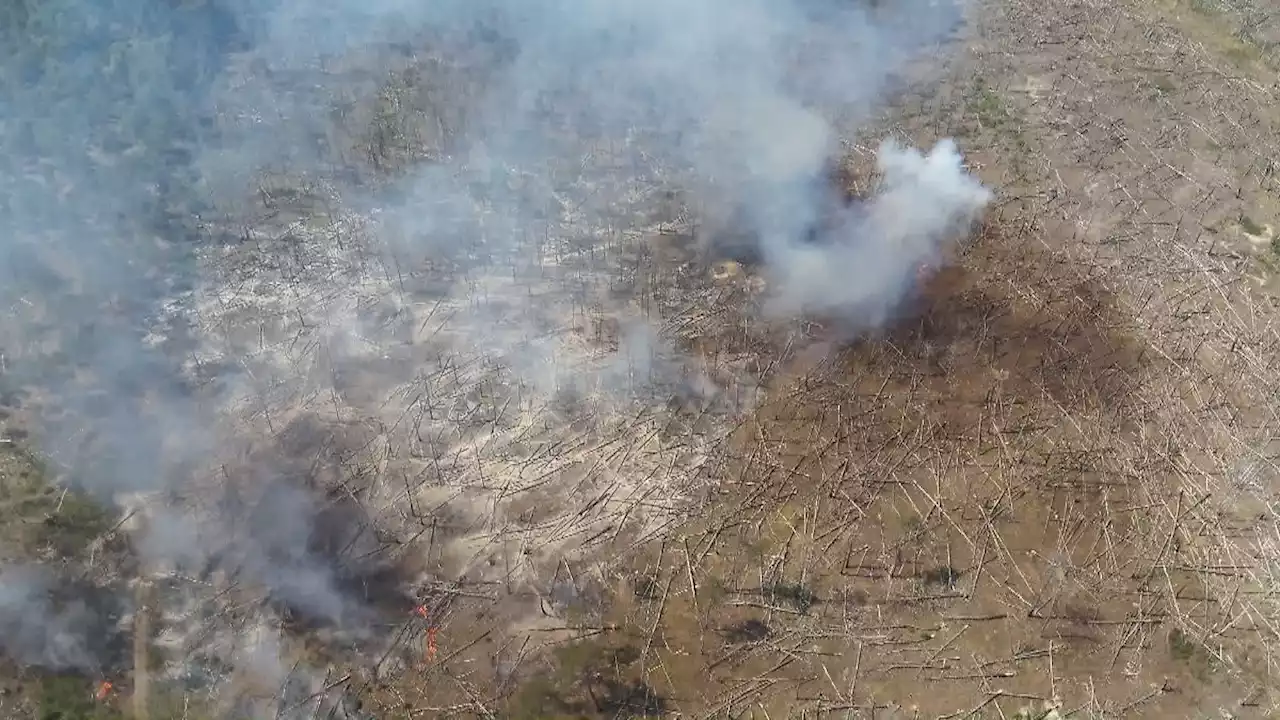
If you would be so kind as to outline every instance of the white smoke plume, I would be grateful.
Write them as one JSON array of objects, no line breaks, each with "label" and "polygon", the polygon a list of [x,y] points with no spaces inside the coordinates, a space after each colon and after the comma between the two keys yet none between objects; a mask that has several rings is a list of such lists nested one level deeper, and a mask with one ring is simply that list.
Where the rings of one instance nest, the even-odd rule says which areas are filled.
[{"label": "white smoke plume", "polygon": [[[990,194],[964,171],[954,144],[945,140],[927,154],[890,144],[881,147],[879,194],[841,211],[836,230],[816,243],[804,238],[828,208],[821,177],[844,135],[870,117],[906,62],[934,50],[962,26],[965,0],[568,0],[542,3],[495,0],[205,0],[13,0],[0,16],[0,273],[6,382],[24,389],[39,439],[74,484],[111,504],[142,496],[151,516],[138,546],[149,562],[195,576],[216,569],[316,618],[357,629],[368,626],[378,533],[405,536],[423,512],[492,504],[495,475],[533,489],[545,474],[578,480],[557,502],[597,508],[641,500],[656,515],[701,473],[715,439],[667,441],[672,432],[695,433],[664,414],[665,396],[741,408],[721,376],[744,376],[740,364],[711,369],[678,350],[699,328],[681,317],[692,298],[681,288],[660,288],[658,310],[643,309],[626,291],[646,282],[623,239],[672,221],[653,210],[677,190],[686,207],[732,208],[760,248],[775,316],[821,312],[869,329],[889,321],[921,263],[933,261],[984,207]],[[375,181],[338,171],[353,162],[332,127],[350,121],[370,127],[362,145],[399,160]],[[42,585],[5,586],[0,629],[48,616]],[[2,645],[22,662],[85,665],[72,646],[52,637]],[[498,550],[471,528],[453,551],[460,576]],[[542,551],[557,552],[574,534],[551,522],[535,536]],[[389,76],[415,79],[402,94],[382,98],[378,83]],[[616,452],[606,437],[625,432],[644,452]],[[270,184],[281,173],[305,180],[306,193]],[[360,107],[380,98],[389,112],[362,117]],[[359,500],[344,506],[337,488]]]},{"label": "white smoke plume", "polygon": [[883,177],[880,189],[866,202],[846,209],[831,231],[833,241],[820,245],[798,243],[788,238],[766,244],[769,268],[776,278],[777,293],[773,299],[772,311],[785,315],[812,313],[848,320],[858,329],[876,328],[892,319],[892,314],[915,278],[919,267],[936,265],[948,246],[970,229],[992,197],[990,192],[965,170],[954,141],[944,139],[926,155],[886,140],[877,154],[878,168]]}]

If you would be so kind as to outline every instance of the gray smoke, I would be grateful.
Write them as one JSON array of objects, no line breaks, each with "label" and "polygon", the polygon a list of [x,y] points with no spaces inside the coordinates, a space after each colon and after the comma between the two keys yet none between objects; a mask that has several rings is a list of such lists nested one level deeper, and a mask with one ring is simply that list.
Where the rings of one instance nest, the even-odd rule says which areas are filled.
[{"label": "gray smoke", "polygon": [[832,231],[837,241],[820,246],[797,243],[785,236],[766,246],[768,263],[778,280],[771,310],[784,315],[810,312],[850,320],[857,329],[875,328],[890,320],[892,311],[922,264],[935,264],[949,245],[969,229],[990,200],[991,193],[964,170],[954,141],[942,140],[927,155],[886,140],[878,150],[878,168],[883,177],[881,188],[867,203],[844,210]]},{"label": "gray smoke", "polygon": [[[218,484],[230,440],[228,407],[245,408],[275,393],[304,396],[335,377],[346,357],[378,357],[369,386],[392,388],[419,372],[394,366],[397,340],[371,332],[368,321],[333,316],[327,298],[358,294],[368,276],[325,270],[347,247],[336,237],[295,269],[283,250],[242,273],[247,284],[276,271],[293,280],[295,303],[279,313],[314,329],[321,306],[329,318],[311,371],[268,369],[246,349],[269,331],[235,323],[232,281],[209,266],[215,239],[230,246],[263,241],[228,222],[266,172],[306,176],[368,221],[358,230],[378,238],[380,273],[427,262],[451,268],[441,294],[469,298],[451,348],[501,360],[506,371],[533,387],[625,395],[665,374],[685,373],[672,345],[643,318],[624,319],[617,358],[589,373],[563,361],[566,340],[547,341],[546,317],[573,314],[578,291],[566,274],[546,296],[513,303],[498,270],[528,261],[530,238],[548,227],[618,227],[631,210],[655,203],[652,187],[672,184],[698,202],[736,208],[763,251],[772,312],[782,317],[811,312],[848,317],[857,327],[876,327],[892,315],[920,263],[931,261],[980,213],[990,195],[963,169],[954,143],[942,142],[926,155],[891,144],[880,148],[883,188],[864,203],[842,210],[834,231],[819,244],[802,239],[827,209],[820,178],[844,134],[868,120],[904,65],[947,39],[962,23],[964,0],[568,0],[552,3],[469,0],[253,1],[11,0],[0,15],[0,290],[6,383],[26,388],[44,449],[66,469],[69,481],[111,503],[133,493],[183,495],[155,518],[141,547],[149,558],[190,571],[217,566],[335,624],[361,625],[368,617],[347,586],[353,571],[317,530],[328,522],[327,503],[304,480],[318,471],[294,456],[245,451],[233,500],[190,501],[192,478],[203,491]],[[432,149],[405,160],[390,187],[351,180],[332,170],[342,162],[330,129],[353,98],[368,100],[386,73],[424,66],[439,73],[422,80],[418,103],[390,121]],[[9,584],[17,571],[6,571],[0,629],[51,616],[40,585]],[[87,663],[61,633],[3,645],[21,661],[62,666]],[[369,442],[355,442],[322,461],[330,471],[352,461]],[[217,339],[192,307],[221,305]],[[344,549],[372,543],[354,530],[340,530]],[[573,240],[588,253],[594,239],[585,229]]]},{"label": "gray smoke", "polygon": [[120,650],[110,642],[116,637],[114,625],[121,611],[110,595],[94,592],[91,587],[68,585],[57,578],[48,569],[24,563],[0,569],[0,651],[23,662],[56,670],[97,668]]}]

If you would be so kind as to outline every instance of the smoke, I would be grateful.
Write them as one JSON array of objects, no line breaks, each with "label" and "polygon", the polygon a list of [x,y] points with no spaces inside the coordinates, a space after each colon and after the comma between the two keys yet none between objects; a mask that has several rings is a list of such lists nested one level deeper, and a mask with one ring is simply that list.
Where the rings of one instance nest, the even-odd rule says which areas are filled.
[{"label": "smoke", "polygon": [[25,564],[6,567],[0,572],[0,648],[6,655],[23,663],[58,670],[96,668],[120,650],[113,641],[118,637],[115,629],[121,610],[109,595],[59,581],[45,568]]},{"label": "smoke", "polygon": [[[529,444],[552,443],[551,417],[568,412],[564,428],[595,427],[573,452],[595,453],[612,427],[649,443],[669,421],[627,409],[675,393],[732,406],[722,375],[743,375],[735,366],[710,370],[684,355],[681,343],[700,332],[681,288],[656,288],[656,311],[636,299],[646,280],[624,239],[670,221],[653,210],[673,187],[695,205],[733,207],[761,249],[774,316],[826,313],[870,329],[889,321],[921,263],[933,261],[984,207],[990,194],[964,171],[954,143],[942,141],[928,155],[888,143],[879,150],[882,189],[866,202],[841,210],[835,230],[816,244],[803,239],[829,208],[822,175],[845,135],[869,119],[905,64],[943,42],[962,25],[964,0],[570,0],[548,4],[473,0],[254,1],[16,0],[0,11],[0,186],[0,285],[6,319],[0,328],[10,383],[25,388],[42,443],[73,483],[109,503],[148,496],[142,552],[150,561],[198,574],[216,566],[311,616],[359,627],[370,617],[351,587],[371,572],[350,559],[374,555],[370,517],[332,518],[335,487],[385,512],[390,533],[464,478],[530,474]],[[609,453],[601,479],[627,489],[588,509],[652,493],[659,463],[692,479],[709,451],[690,442],[640,453]],[[40,585],[7,582],[0,627],[21,626],[48,615]],[[88,661],[50,634],[44,651],[25,635],[20,659],[66,667]],[[364,154],[384,166],[376,183],[344,171]],[[361,125],[359,142],[334,136],[343,123]],[[578,460],[565,456],[538,473],[561,473]],[[556,535],[537,539],[548,553],[567,541]],[[406,78],[395,95],[379,85],[387,77]],[[450,496],[489,503],[478,489]]]},{"label": "smoke", "polygon": [[864,203],[843,210],[830,231],[832,241],[819,245],[800,243],[785,237],[775,243],[766,242],[768,267],[775,274],[778,291],[772,299],[771,311],[785,315],[813,313],[844,320],[855,331],[879,327],[890,320],[921,267],[936,264],[948,245],[969,229],[990,200],[991,192],[965,171],[954,141],[944,139],[926,155],[888,140],[880,146],[877,161],[883,180],[878,192]]}]

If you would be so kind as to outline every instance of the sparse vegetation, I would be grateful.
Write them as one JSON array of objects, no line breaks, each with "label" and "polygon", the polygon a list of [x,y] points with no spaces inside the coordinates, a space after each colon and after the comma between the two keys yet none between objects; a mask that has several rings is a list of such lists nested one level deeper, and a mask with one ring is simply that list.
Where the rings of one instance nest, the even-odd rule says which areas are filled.
[{"label": "sparse vegetation", "polygon": [[1209,675],[1215,668],[1217,664],[1213,655],[1204,644],[1194,639],[1179,628],[1175,628],[1169,631],[1168,638],[1169,652],[1175,661],[1185,664],[1198,679],[1207,680]]},{"label": "sparse vegetation", "polygon": [[1160,96],[1169,96],[1175,93],[1177,89],[1174,79],[1169,74],[1160,74],[1153,79],[1151,85]]},{"label": "sparse vegetation", "polygon": [[925,571],[921,578],[926,585],[941,585],[949,588],[954,587],[961,575],[960,571],[950,566],[942,566]]},{"label": "sparse vegetation", "polygon": [[762,592],[767,601],[773,604],[790,606],[800,613],[807,613],[818,601],[817,595],[807,587],[799,583],[780,581],[764,586]]},{"label": "sparse vegetation", "polygon": [[990,88],[984,80],[980,78],[974,81],[969,108],[983,126],[990,129],[1000,129],[1012,120],[1012,116],[1003,99],[994,89]]},{"label": "sparse vegetation", "polygon": [[1221,11],[1222,7],[1220,3],[1216,0],[1189,0],[1191,8],[1197,12],[1202,14],[1211,16]]},{"label": "sparse vegetation", "polygon": [[39,681],[37,720],[125,720],[126,716],[114,707],[114,698],[108,702],[94,697],[94,690],[82,677],[50,675]]},{"label": "sparse vegetation", "polygon": [[507,702],[510,712],[509,717],[531,720],[552,717],[597,718],[620,717],[662,717],[670,704],[644,682],[633,679],[632,667],[640,658],[640,651],[631,645],[612,646],[603,642],[588,640],[567,643],[554,650],[555,667],[542,671],[523,683]]},{"label": "sparse vegetation", "polygon": [[1239,219],[1239,224],[1242,230],[1246,233],[1257,236],[1265,233],[1265,228],[1247,215],[1241,215]]},{"label": "sparse vegetation", "polygon": [[111,512],[100,503],[75,490],[54,486],[44,462],[17,442],[11,440],[0,443],[0,518],[4,521],[6,542],[26,555],[52,555],[65,558],[78,556],[110,529],[115,521]]}]

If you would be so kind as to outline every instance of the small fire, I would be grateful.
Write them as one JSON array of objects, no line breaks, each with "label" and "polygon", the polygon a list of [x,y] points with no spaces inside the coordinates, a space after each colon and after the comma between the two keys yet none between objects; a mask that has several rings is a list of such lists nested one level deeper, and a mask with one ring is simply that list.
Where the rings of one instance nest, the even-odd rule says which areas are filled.
[{"label": "small fire", "polygon": [[427,629],[426,646],[426,651],[425,656],[428,663],[432,662],[435,658],[437,653],[437,647],[436,640],[437,628],[431,627]]},{"label": "small fire", "polygon": [[[434,626],[428,626],[426,630],[424,660],[425,664],[433,661],[437,654],[437,646],[436,639],[438,628]],[[429,617],[429,611],[427,605],[419,605],[414,608],[412,612],[415,616],[425,619]]]},{"label": "small fire", "polygon": [[99,685],[94,696],[97,701],[104,701],[109,696],[113,689],[113,684],[108,681],[102,681]]}]

